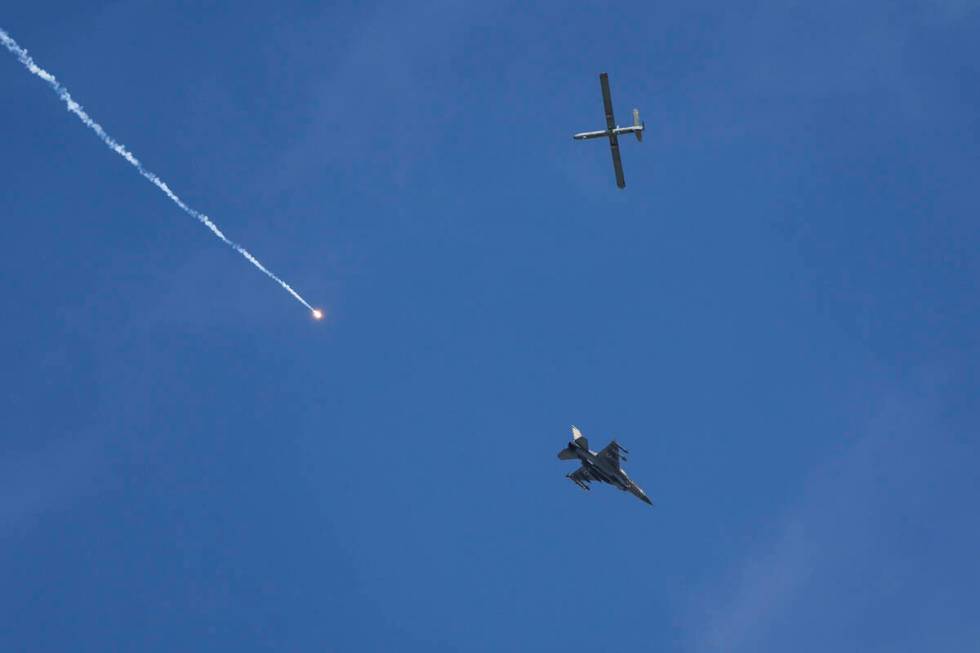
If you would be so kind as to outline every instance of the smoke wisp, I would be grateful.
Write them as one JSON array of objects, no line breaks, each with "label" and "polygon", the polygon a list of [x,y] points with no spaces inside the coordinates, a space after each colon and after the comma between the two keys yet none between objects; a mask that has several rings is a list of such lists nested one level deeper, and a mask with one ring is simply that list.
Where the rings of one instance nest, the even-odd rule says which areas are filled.
[{"label": "smoke wisp", "polygon": [[84,125],[94,132],[106,146],[124,159],[137,170],[139,174],[153,184],[184,212],[204,224],[217,238],[240,254],[263,273],[276,282],[293,297],[317,316],[317,311],[287,283],[268,269],[248,251],[242,246],[228,238],[208,216],[190,207],[170,189],[168,185],[154,173],[146,169],[140,161],[120,143],[110,136],[99,123],[95,122],[87,113],[72,97],[66,88],[51,74],[36,64],[25,49],[21,47],[7,32],[0,28],[0,41],[24,66],[29,72],[46,82],[65,104],[68,111],[76,115]]}]

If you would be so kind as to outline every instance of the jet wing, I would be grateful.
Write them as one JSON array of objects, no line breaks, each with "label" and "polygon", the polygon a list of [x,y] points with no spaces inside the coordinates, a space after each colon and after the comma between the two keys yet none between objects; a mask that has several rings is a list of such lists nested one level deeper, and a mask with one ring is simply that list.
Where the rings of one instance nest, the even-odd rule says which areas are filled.
[{"label": "jet wing", "polygon": [[613,440],[596,455],[598,457],[606,461],[616,469],[620,469],[622,460],[625,460],[625,456],[621,454],[626,451],[614,440]]},{"label": "jet wing", "polygon": [[608,75],[605,73],[600,73],[600,82],[602,91],[605,114],[607,126],[607,129],[612,130],[616,128],[616,123],[614,117],[610,89],[608,79]]},{"label": "jet wing", "polygon": [[578,483],[588,483],[595,480],[588,472],[584,465],[575,471],[567,476]]},{"label": "jet wing", "polygon": [[609,137],[613,163],[617,185],[620,189],[625,188],[625,179],[620,154],[618,139],[615,134],[610,134]]}]

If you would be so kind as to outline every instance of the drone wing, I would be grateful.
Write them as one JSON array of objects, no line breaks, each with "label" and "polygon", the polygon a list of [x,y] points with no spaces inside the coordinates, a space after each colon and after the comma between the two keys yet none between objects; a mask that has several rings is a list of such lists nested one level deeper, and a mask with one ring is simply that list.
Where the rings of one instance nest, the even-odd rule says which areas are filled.
[{"label": "drone wing", "polygon": [[600,73],[600,81],[602,92],[607,129],[612,130],[616,128],[616,123],[614,117],[610,90],[607,73]]},{"label": "drone wing", "polygon": [[618,138],[613,132],[617,127],[614,116],[608,77],[607,73],[600,73],[600,82],[602,91],[604,108],[606,121],[617,185],[620,189],[625,188],[625,181],[619,147]]},{"label": "drone wing", "polygon": [[618,137],[614,134],[610,134],[609,138],[617,185],[621,189],[626,187],[620,152]]}]

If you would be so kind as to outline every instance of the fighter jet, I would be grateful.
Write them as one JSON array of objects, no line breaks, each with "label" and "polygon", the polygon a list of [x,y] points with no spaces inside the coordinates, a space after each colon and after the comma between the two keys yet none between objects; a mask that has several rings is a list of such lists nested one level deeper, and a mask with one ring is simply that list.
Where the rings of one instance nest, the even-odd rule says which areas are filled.
[{"label": "fighter jet", "polygon": [[638,141],[642,141],[642,135],[645,125],[639,120],[639,109],[633,109],[633,125],[626,127],[618,127],[615,122],[607,73],[603,72],[599,75],[603,99],[607,129],[600,131],[585,132],[574,134],[573,138],[580,140],[608,137],[610,144],[617,185],[620,189],[625,188],[625,181],[619,149],[618,134],[634,133]]},{"label": "fighter jet", "polygon": [[599,481],[608,483],[624,491],[628,491],[646,503],[652,505],[653,503],[636,483],[632,481],[621,467],[620,462],[626,460],[624,454],[629,452],[614,440],[598,453],[589,450],[587,440],[577,428],[572,426],[573,440],[558,453],[558,458],[564,460],[580,460],[581,468],[565,476],[584,490],[589,490],[589,481]]}]

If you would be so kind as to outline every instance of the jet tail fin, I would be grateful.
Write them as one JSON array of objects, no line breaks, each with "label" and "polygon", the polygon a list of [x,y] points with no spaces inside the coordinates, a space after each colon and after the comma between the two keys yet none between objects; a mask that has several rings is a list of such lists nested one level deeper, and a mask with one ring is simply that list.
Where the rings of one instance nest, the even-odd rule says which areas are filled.
[{"label": "jet tail fin", "polygon": [[573,439],[573,443],[583,449],[588,450],[588,441],[586,437],[582,435],[581,431],[576,427],[572,426]]},{"label": "jet tail fin", "polygon": [[646,124],[640,121],[639,113],[638,109],[634,108],[633,113],[633,127],[640,127],[634,133],[638,141],[642,142],[642,134]]}]

